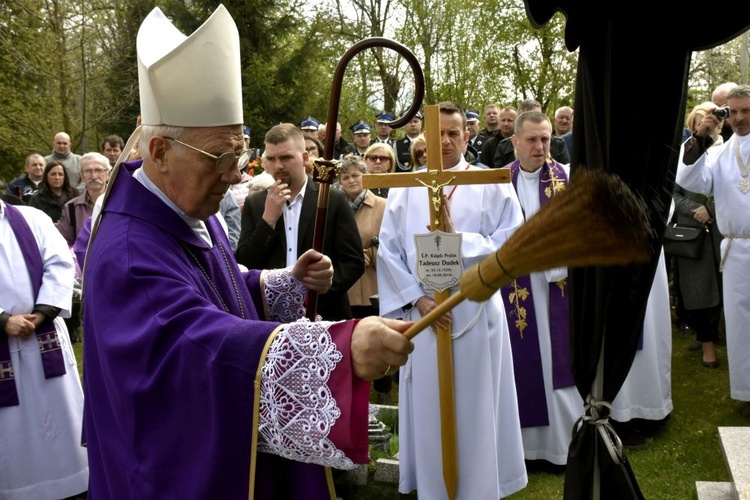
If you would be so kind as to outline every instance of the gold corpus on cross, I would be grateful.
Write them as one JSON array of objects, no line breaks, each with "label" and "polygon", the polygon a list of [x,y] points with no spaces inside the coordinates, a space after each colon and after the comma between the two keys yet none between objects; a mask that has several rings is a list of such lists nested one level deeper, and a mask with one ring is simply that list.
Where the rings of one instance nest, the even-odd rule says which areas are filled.
[{"label": "gold corpus on cross", "polygon": [[440,225],[439,217],[435,214],[439,214],[442,203],[442,188],[450,184],[456,178],[453,176],[444,183],[440,184],[435,180],[433,179],[430,185],[427,184],[420,179],[415,179],[421,184],[426,187],[431,191],[432,211],[433,216],[431,223],[432,227]]},{"label": "gold corpus on cross", "polygon": [[[448,185],[456,185],[503,183],[510,183],[510,170],[506,168],[496,169],[478,169],[459,171],[442,171],[440,110],[438,104],[424,107],[425,127],[425,134],[429,164],[426,170],[413,172],[378,174],[367,174],[363,176],[363,188],[386,187],[426,187],[430,193],[428,200],[430,205],[432,231],[445,231],[445,222],[442,216],[443,188]],[[456,495],[458,479],[457,447],[453,373],[452,340],[450,328],[443,329],[435,325],[437,340],[438,383],[439,382],[443,476],[448,496],[452,500]],[[448,299],[450,290],[434,293],[434,300],[439,304]]]}]

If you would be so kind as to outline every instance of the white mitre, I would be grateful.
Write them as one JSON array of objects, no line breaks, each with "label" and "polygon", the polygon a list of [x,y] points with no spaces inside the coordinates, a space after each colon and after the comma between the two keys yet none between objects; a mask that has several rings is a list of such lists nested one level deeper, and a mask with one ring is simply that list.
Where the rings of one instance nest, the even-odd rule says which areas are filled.
[{"label": "white mitre", "polygon": [[220,4],[210,18],[191,35],[187,37],[179,31],[158,7],[154,8],[144,20],[138,32],[137,39],[141,115],[142,125],[167,125],[181,127],[204,127],[243,124],[239,35],[234,21],[224,6]]}]

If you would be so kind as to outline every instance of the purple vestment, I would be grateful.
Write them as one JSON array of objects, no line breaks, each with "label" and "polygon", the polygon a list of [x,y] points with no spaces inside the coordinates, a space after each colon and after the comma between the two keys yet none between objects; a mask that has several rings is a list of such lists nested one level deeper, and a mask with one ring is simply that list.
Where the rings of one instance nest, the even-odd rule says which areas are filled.
[{"label": "purple vestment", "polygon": [[[84,437],[90,458],[90,498],[131,498],[220,499],[247,498],[250,479],[256,373],[267,342],[280,324],[259,320],[258,311],[263,311],[259,271],[241,274],[225,234],[214,216],[206,224],[214,245],[212,249],[174,212],[130,174],[141,162],[123,163],[104,205],[102,218],[87,255],[84,283],[84,393]],[[259,453],[256,461],[255,498],[329,498],[323,467]],[[366,440],[366,399],[357,396],[361,389],[348,387],[350,398],[365,409],[344,423],[347,430],[361,428]],[[350,370],[350,359],[346,350],[341,370]],[[351,332],[353,322],[336,325]],[[363,443],[353,440],[361,450]]]},{"label": "purple vestment", "polygon": [[[41,287],[44,273],[44,267],[37,242],[29,226],[18,209],[10,205],[5,205],[6,216],[15,235],[18,244],[21,249],[33,289],[33,295],[37,296]],[[66,371],[60,343],[54,324],[51,319],[45,319],[35,331],[40,351],[45,377],[50,378],[64,375]],[[7,335],[5,339],[0,338],[0,407],[18,405],[19,403],[15,382],[14,371],[11,364]]]},{"label": "purple vestment", "polygon": [[[514,369],[518,398],[521,427],[548,426],[549,422],[542,367],[543,363],[541,357],[534,303],[529,275],[516,277],[510,284],[500,287],[508,319],[514,358]],[[554,389],[569,387],[574,384],[570,365],[568,303],[566,279],[549,285],[549,324],[552,358],[551,362]],[[539,199],[541,207],[554,197],[558,191],[563,190],[568,181],[566,173],[558,163],[552,160],[543,165],[539,180]],[[510,166],[512,181],[516,190],[520,163],[517,159]]]}]

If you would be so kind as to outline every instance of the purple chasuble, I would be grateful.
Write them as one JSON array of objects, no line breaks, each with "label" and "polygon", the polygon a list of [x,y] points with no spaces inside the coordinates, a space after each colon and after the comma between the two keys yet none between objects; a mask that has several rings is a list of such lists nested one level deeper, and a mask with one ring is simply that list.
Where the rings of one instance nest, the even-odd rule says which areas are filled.
[{"label": "purple chasuble", "polygon": [[[515,278],[510,284],[501,288],[511,336],[521,427],[549,426],[549,419],[545,393],[543,372],[535,310],[529,274]],[[569,325],[567,289],[567,279],[554,283],[549,283],[548,291],[549,301],[549,323],[552,359],[553,388],[558,389],[574,385],[570,364],[569,341]],[[540,174],[539,185],[540,206],[544,205],[559,191],[565,189],[568,180],[564,170],[558,163],[553,160],[544,165]],[[516,189],[520,163],[517,159],[510,166],[513,184]]]},{"label": "purple chasuble", "polygon": [[258,452],[255,463],[251,463],[252,431],[258,423],[254,421],[255,379],[267,340],[279,323],[259,320],[259,311],[264,314],[259,272],[241,273],[219,220],[211,216],[205,223],[214,245],[205,244],[181,218],[131,175],[141,164],[140,160],[122,164],[103,208],[101,223],[87,253],[84,324],[87,337],[83,352],[86,368],[83,440],[87,445],[90,472],[89,497],[107,497],[113,492],[132,498],[185,498],[247,498],[251,467],[255,467],[254,498],[292,498],[331,499],[325,468]]},{"label": "purple chasuble", "polygon": [[[33,288],[34,296],[37,297],[42,284],[44,269],[38,245],[28,224],[19,211],[11,205],[6,204],[6,215],[23,255]],[[52,320],[46,319],[35,331],[40,351],[45,377],[47,379],[64,375],[66,371],[62,351],[55,327]],[[0,343],[0,407],[20,405],[15,384],[14,372],[11,362],[8,339],[6,335],[6,340]]]}]

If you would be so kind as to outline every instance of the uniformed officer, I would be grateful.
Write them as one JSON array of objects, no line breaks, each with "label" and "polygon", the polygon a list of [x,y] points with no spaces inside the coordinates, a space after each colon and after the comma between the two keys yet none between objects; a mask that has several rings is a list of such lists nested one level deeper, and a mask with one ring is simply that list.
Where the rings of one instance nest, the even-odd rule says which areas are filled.
[{"label": "uniformed officer", "polygon": [[[418,137],[422,130],[423,116],[422,112],[418,111],[411,121],[404,126],[406,134],[404,138],[396,140],[393,145],[396,157],[396,172],[407,172],[413,170],[413,164],[410,151],[412,141]],[[401,113],[402,117],[406,111]]]}]

